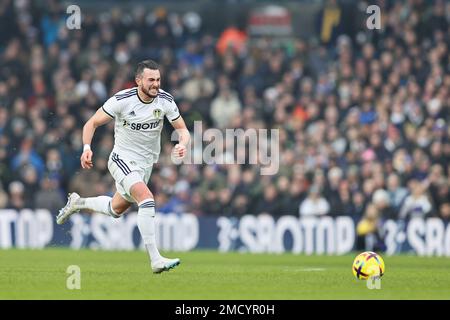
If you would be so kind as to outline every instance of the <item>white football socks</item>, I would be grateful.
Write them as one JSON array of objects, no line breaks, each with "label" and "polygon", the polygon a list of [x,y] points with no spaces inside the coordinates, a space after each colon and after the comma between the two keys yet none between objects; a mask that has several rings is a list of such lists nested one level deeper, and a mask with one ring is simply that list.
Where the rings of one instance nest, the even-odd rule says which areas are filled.
[{"label": "white football socks", "polygon": [[78,209],[87,209],[96,212],[100,213],[117,218],[121,217],[113,210],[111,206],[111,202],[112,198],[108,196],[97,196],[99,197],[81,198],[76,201],[75,206]]},{"label": "white football socks", "polygon": [[154,200],[149,198],[149,199],[144,200],[138,204],[139,207],[137,216],[137,220],[138,228],[140,232],[149,255],[152,262],[154,262],[162,258],[156,246],[156,235],[155,212],[155,204]]}]

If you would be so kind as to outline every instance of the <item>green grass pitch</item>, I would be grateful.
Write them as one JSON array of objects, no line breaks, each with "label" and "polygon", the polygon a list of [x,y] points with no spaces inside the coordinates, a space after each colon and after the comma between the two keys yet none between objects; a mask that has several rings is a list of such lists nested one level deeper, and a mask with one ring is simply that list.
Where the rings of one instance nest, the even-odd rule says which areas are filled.
[{"label": "green grass pitch", "polygon": [[[178,253],[164,253],[169,257],[179,257],[182,261],[180,266],[171,271],[152,275],[145,251],[118,252],[60,249],[52,248],[43,250],[0,250],[0,299],[142,299],[175,300],[181,299],[196,300],[260,299],[265,300],[296,299],[450,299],[450,258],[434,258],[411,256],[383,256],[386,266],[386,272],[381,282],[381,289],[368,290],[365,281],[355,279],[351,271],[351,265],[356,254],[341,256],[310,256],[287,254],[279,255],[259,254],[223,253],[208,251],[198,251]],[[69,265],[79,265],[81,272],[81,290],[68,290],[65,283],[70,275],[66,272]]]}]

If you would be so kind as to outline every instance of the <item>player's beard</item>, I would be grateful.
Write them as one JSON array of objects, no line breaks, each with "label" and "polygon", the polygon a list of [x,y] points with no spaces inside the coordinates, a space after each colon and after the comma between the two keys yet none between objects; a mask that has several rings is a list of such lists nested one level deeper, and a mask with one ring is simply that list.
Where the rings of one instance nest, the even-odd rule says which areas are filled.
[{"label": "player's beard", "polygon": [[[158,93],[158,89],[160,88],[150,88],[147,90],[143,90],[143,91],[148,97],[152,98],[156,98]],[[151,91],[153,89],[154,89],[156,90],[156,94],[152,94]]]}]

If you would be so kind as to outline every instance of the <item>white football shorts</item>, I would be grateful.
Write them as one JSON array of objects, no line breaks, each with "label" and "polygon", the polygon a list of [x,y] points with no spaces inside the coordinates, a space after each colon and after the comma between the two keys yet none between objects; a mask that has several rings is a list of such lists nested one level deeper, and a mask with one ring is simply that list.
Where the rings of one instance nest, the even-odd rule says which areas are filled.
[{"label": "white football shorts", "polygon": [[116,183],[116,188],[118,193],[126,200],[133,203],[136,202],[131,195],[130,190],[132,185],[139,182],[143,182],[147,184],[150,178],[153,166],[145,167],[141,166],[133,161],[126,160],[113,151],[110,155],[108,162],[108,168],[110,172]]}]

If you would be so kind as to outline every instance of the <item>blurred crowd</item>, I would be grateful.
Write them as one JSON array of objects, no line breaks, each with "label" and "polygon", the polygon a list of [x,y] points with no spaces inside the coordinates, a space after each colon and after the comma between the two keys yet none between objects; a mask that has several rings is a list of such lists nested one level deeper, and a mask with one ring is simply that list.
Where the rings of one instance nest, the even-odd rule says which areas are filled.
[{"label": "blurred crowd", "polygon": [[[201,17],[193,13],[189,16],[168,12],[163,8],[149,9],[140,7],[128,14],[116,7],[101,13],[84,12],[81,30],[67,30],[65,9],[56,1],[47,1],[45,10],[35,6],[34,2],[0,0],[0,185],[0,208],[44,207],[56,211],[65,204],[67,192],[76,191],[84,197],[115,193],[114,182],[107,170],[107,160],[113,145],[113,122],[97,130],[93,145],[95,170],[80,170],[79,159],[82,149],[81,133],[84,122],[115,92],[134,85],[133,73],[137,62],[149,58],[161,63],[162,88],[173,95],[190,130],[196,121],[202,121],[203,128],[257,128],[280,129],[280,170],[275,176],[261,176],[257,165],[174,165],[170,159],[170,125],[166,122],[160,159],[154,168],[150,183],[159,212],[189,212],[199,215],[220,215],[236,216],[264,213],[274,215],[349,215],[358,220],[358,234],[363,235],[374,231],[382,220],[435,216],[450,221],[449,177],[450,135],[450,3],[423,0],[397,1],[382,9],[383,31],[360,29],[358,35],[339,35],[333,43],[325,44],[313,37],[306,39],[293,38],[281,42],[271,38],[253,38],[232,25],[220,35],[209,34],[201,25]],[[232,45],[226,45],[225,36],[233,40]]]}]

